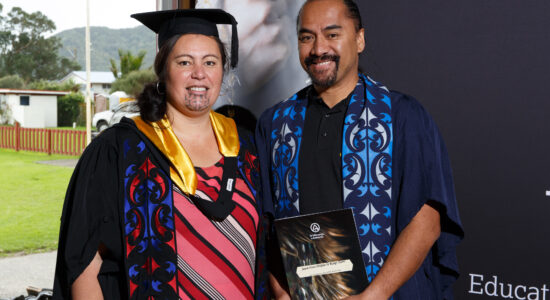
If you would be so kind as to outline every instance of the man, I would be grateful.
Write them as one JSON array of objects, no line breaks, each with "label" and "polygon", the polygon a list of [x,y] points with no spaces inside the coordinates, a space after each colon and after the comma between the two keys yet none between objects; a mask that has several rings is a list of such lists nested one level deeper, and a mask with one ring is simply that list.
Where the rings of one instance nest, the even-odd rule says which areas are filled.
[{"label": "man", "polygon": [[[359,56],[365,46],[364,31],[356,4],[350,0],[308,0],[302,8],[297,21],[299,55],[301,64],[313,83],[289,99],[267,110],[260,119],[257,131],[258,152],[260,156],[265,206],[278,218],[344,208],[353,208],[366,270],[370,283],[363,292],[349,298],[372,299],[452,299],[452,284],[458,275],[455,247],[464,235],[457,210],[450,166],[446,150],[437,128],[432,119],[415,99],[390,90],[358,72]],[[288,296],[280,287],[285,278],[272,279],[277,296]]]}]

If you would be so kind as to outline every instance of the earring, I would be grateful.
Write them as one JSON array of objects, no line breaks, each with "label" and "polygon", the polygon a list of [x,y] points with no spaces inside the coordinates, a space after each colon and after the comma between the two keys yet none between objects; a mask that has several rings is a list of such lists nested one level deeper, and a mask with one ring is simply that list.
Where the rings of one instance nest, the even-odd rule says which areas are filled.
[{"label": "earring", "polygon": [[158,94],[160,95],[164,95],[164,92],[161,92],[159,86],[160,86],[160,82],[157,82],[156,85],[156,89]]}]

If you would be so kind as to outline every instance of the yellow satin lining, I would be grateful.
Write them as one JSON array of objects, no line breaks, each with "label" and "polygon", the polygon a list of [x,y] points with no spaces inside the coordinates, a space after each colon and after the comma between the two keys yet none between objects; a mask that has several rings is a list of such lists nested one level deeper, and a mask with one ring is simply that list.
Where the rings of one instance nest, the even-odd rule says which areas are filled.
[{"label": "yellow satin lining", "polygon": [[[190,158],[181,144],[173,131],[170,123],[166,116],[162,119],[156,122],[149,123],[144,121],[139,117],[132,118],[138,129],[150,139],[153,143],[169,160],[171,164],[170,169],[170,176],[174,183],[185,193],[194,195],[197,187],[197,179],[193,164]],[[240,145],[236,126],[234,120],[217,113],[210,111],[210,118],[212,126],[218,145],[220,153],[226,157],[237,156],[239,151]]]}]

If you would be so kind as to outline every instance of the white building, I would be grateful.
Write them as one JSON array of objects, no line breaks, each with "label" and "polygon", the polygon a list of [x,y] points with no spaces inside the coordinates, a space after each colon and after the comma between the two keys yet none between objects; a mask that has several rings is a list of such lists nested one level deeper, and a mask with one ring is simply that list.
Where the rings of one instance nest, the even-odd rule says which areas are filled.
[{"label": "white building", "polygon": [[[91,90],[94,95],[97,94],[109,95],[110,93],[111,84],[116,80],[112,72],[107,72],[91,71],[90,76]],[[86,91],[86,71],[73,71],[67,75],[58,82],[64,83],[72,79],[75,83],[80,85],[80,90],[84,95]]]},{"label": "white building", "polygon": [[7,107],[8,111],[8,123],[13,125],[16,121],[20,123],[22,127],[31,128],[36,128],[57,127],[57,97],[69,94],[69,92],[55,91],[24,90],[6,89],[0,89],[0,103],[5,104],[1,107]]}]

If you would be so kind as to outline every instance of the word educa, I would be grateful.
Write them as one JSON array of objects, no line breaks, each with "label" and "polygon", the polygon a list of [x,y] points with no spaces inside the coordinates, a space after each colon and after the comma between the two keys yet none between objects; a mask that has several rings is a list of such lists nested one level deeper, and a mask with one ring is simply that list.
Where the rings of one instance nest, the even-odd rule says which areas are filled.
[{"label": "word educa", "polygon": [[546,284],[539,288],[540,287],[521,285],[514,285],[509,283],[505,284],[498,281],[498,276],[492,276],[492,279],[484,281],[484,275],[470,273],[470,288],[468,292],[471,294],[475,294],[489,296],[498,297],[504,299],[534,300],[547,300],[546,296],[549,291]]}]

